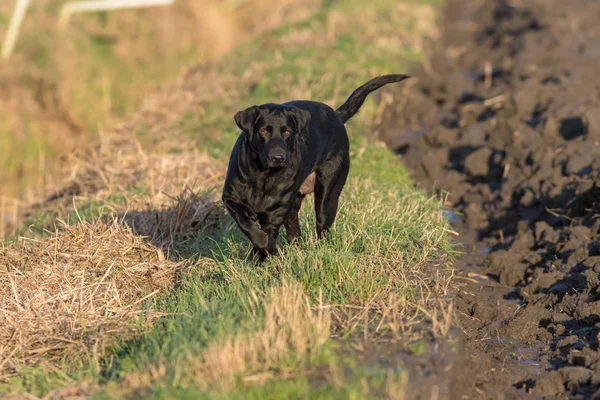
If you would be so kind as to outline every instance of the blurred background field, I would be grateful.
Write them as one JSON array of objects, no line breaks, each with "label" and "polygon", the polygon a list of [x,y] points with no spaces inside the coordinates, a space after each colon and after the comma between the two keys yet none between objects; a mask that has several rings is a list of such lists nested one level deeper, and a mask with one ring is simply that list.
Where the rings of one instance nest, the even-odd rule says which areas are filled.
[{"label": "blurred background field", "polygon": [[[227,53],[238,44],[262,32],[305,18],[321,8],[320,0],[287,0],[279,1],[257,0],[177,0],[170,6],[80,14],[74,14],[65,30],[58,29],[58,13],[65,0],[33,0],[28,10],[12,56],[0,64],[0,195],[10,199],[31,200],[36,197],[57,157],[98,138],[99,133],[135,110],[149,93],[161,83],[174,78],[186,66],[214,60]],[[0,40],[4,39],[15,1],[0,1]]]}]

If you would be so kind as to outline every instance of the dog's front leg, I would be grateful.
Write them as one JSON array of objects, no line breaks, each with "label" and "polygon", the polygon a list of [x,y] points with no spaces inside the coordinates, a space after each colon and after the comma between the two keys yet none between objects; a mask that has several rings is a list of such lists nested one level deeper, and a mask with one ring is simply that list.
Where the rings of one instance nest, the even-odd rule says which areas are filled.
[{"label": "dog's front leg", "polygon": [[265,260],[269,254],[276,254],[278,250],[276,244],[279,229],[275,229],[275,228],[268,225],[266,226],[261,225],[261,229],[267,236],[268,240],[268,244],[266,249],[254,246],[250,253],[248,257],[248,261],[253,262],[261,262]]},{"label": "dog's front leg", "polygon": [[269,235],[257,227],[254,220],[251,219],[240,205],[230,200],[224,200],[224,204],[242,232],[247,236],[256,249],[258,249],[263,252],[266,252],[269,246]]},{"label": "dog's front leg", "polygon": [[267,213],[262,213],[257,216],[262,229],[268,236],[268,246],[267,250],[269,254],[273,254],[277,253],[276,241],[281,227],[290,211],[288,207],[282,207]]}]

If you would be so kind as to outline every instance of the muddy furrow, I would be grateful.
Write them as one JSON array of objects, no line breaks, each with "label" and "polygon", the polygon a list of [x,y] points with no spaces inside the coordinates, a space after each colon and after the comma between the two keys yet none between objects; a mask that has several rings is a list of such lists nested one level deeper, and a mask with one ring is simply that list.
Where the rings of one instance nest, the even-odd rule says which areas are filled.
[{"label": "muddy furrow", "polygon": [[379,136],[401,155],[417,180],[426,187],[447,191],[457,213],[454,224],[467,253],[458,263],[461,287],[456,296],[462,339],[460,366],[454,366],[455,395],[465,398],[600,398],[600,130],[600,1],[516,0],[449,0],[443,20],[443,37],[429,53],[428,60],[414,72],[415,78],[410,89],[395,94],[399,105],[386,108]]}]

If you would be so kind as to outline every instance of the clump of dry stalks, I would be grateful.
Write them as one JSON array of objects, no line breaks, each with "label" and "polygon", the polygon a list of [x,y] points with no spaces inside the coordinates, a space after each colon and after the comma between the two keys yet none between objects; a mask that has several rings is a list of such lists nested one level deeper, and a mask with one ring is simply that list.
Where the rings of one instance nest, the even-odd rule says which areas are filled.
[{"label": "clump of dry stalks", "polygon": [[277,373],[286,374],[283,368],[292,356],[299,360],[318,355],[329,337],[331,322],[330,312],[321,307],[313,309],[309,299],[300,285],[284,281],[281,287],[271,288],[267,301],[263,304],[265,315],[263,328],[256,332],[228,337],[210,344],[200,357],[189,355],[189,364],[194,372],[191,376],[193,386],[204,388],[215,386],[225,389],[230,389],[235,386],[236,378],[240,377],[247,383],[267,380]]},{"label": "clump of dry stalks", "polygon": [[144,308],[145,303],[162,289],[172,286],[182,265],[165,259],[161,252],[115,220],[111,225],[102,222],[84,223],[68,227],[43,240],[23,240],[0,247],[0,359],[0,376],[7,377],[24,366],[36,364],[42,359],[56,366],[67,360],[69,365],[75,366],[90,362],[97,362],[105,353],[105,349],[116,340],[126,338],[139,330],[139,322],[149,322],[160,315]]},{"label": "clump of dry stalks", "polygon": [[129,205],[135,206],[154,205],[163,205],[170,199],[169,195],[179,193],[187,187],[193,187],[200,183],[204,189],[218,185],[224,175],[225,164],[196,149],[196,144],[181,142],[175,147],[163,148],[159,144],[154,146],[151,152],[146,152],[135,136],[130,133],[118,131],[112,134],[103,136],[99,142],[88,149],[75,151],[67,157],[64,163],[67,167],[63,176],[62,190],[56,191],[50,198],[54,200],[70,196],[82,196],[105,201],[111,194],[124,193],[133,187],[139,188],[140,195],[129,200]]},{"label": "clump of dry stalks", "polygon": [[193,236],[197,236],[216,225],[223,214],[223,209],[212,200],[210,192],[199,195],[189,188],[185,188],[180,194],[172,199],[172,206],[162,206],[158,208],[151,207],[145,211],[135,211],[129,212],[122,217],[135,233],[145,237],[153,244],[162,249],[168,249],[178,242],[182,242]]},{"label": "clump of dry stalks", "polygon": [[271,288],[265,299],[260,300],[253,292],[249,297],[250,306],[255,314],[259,309],[264,310],[264,321],[262,327],[254,332],[235,335],[226,335],[210,344],[200,354],[191,352],[183,356],[181,361],[166,363],[161,363],[144,372],[128,374],[120,385],[120,389],[140,395],[157,386],[170,374],[182,376],[180,384],[184,387],[192,387],[204,390],[211,389],[232,390],[240,379],[247,384],[267,381],[278,376],[284,376],[298,365],[289,364],[291,360],[304,360],[308,357],[318,356],[329,337],[331,328],[331,318],[330,311],[321,305],[313,308],[306,294],[300,285],[284,281],[281,286]]},{"label": "clump of dry stalks", "polygon": [[[222,214],[222,208],[216,204],[213,189],[221,183],[225,169],[225,164],[197,150],[175,153],[156,148],[150,153],[146,153],[135,137],[112,135],[104,139],[101,144],[85,152],[76,152],[72,154],[69,162],[74,168],[67,181],[84,191],[92,198],[106,200],[114,193],[126,193],[133,185],[139,189],[139,194],[128,195],[125,205],[107,204],[115,211],[119,212],[122,219],[132,228],[134,233],[146,237],[152,244],[165,249],[194,235],[198,235],[215,225]],[[203,192],[194,191],[191,187],[199,185]],[[193,144],[185,147],[194,148]]]}]

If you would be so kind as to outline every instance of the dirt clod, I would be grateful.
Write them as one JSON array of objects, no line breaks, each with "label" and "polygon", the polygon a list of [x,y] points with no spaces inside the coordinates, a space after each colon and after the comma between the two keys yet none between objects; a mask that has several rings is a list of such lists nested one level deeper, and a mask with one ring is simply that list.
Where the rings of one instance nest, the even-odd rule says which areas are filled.
[{"label": "dirt clod", "polygon": [[465,158],[465,171],[470,175],[474,177],[483,177],[487,176],[489,172],[489,168],[488,164],[492,155],[492,151],[488,148],[484,147],[472,153]]}]

